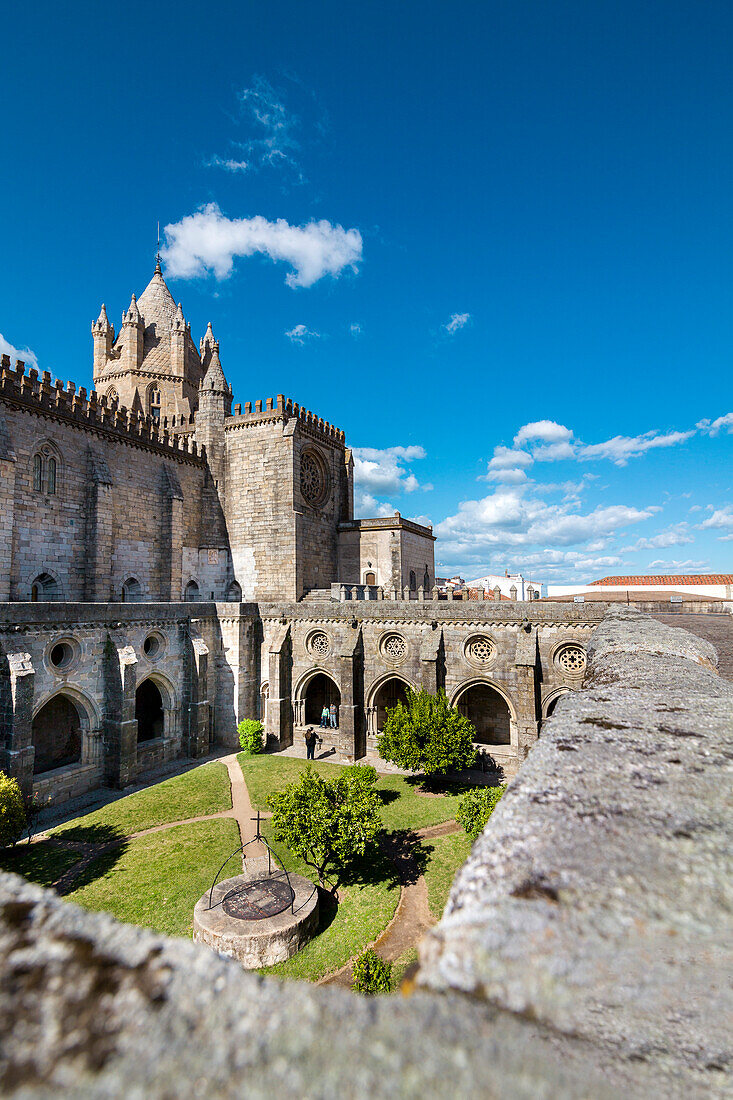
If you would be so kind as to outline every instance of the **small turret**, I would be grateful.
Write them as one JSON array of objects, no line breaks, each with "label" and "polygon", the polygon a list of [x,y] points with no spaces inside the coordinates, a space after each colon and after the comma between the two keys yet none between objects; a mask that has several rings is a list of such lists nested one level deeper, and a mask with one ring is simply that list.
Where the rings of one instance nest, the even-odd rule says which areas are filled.
[{"label": "small turret", "polygon": [[142,362],[143,350],[144,325],[139,311],[135,294],[133,293],[128,311],[123,312],[120,337],[122,345],[121,354],[121,368],[137,370]]},{"label": "small turret", "polygon": [[105,369],[110,357],[115,336],[114,328],[108,320],[104,303],[103,303],[97,320],[92,323],[91,329],[94,347],[93,356],[93,374],[95,381],[98,375]]},{"label": "small turret", "polygon": [[219,356],[219,346],[218,342],[214,341],[211,348],[206,372],[201,384],[201,390],[225,395],[231,397],[231,387],[227,384]]},{"label": "small turret", "polygon": [[174,317],[171,322],[170,335],[171,356],[170,360],[171,366],[171,373],[176,377],[183,378],[185,373],[185,342],[188,327],[182,310],[182,306],[179,301]]}]

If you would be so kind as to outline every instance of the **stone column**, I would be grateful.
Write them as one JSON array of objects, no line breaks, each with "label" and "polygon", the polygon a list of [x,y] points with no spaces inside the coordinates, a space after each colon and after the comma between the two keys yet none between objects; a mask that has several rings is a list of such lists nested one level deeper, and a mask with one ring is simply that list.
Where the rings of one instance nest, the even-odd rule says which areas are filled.
[{"label": "stone column", "polygon": [[515,662],[517,681],[517,709],[516,726],[518,759],[521,764],[538,738],[539,716],[537,694],[537,630],[529,623],[522,623],[517,640]]},{"label": "stone column", "polygon": [[84,585],[84,600],[90,602],[103,602],[120,598],[120,593],[113,592],[112,571],[114,518],[116,504],[113,483],[106,461],[101,455],[89,448],[87,454],[87,490],[85,536]]},{"label": "stone column", "polygon": [[0,660],[5,667],[0,669],[0,770],[17,779],[24,796],[31,796],[33,787],[33,772],[35,751],[32,742],[32,725],[35,673],[30,654],[20,651],[0,655]]},{"label": "stone column", "polygon": [[268,665],[270,692],[268,703],[268,722],[267,735],[276,738],[279,748],[286,748],[293,743],[293,709],[291,699],[292,659],[292,645],[289,625],[281,625],[276,631],[270,644]]},{"label": "stone column", "polygon": [[0,602],[8,602],[11,596],[12,552],[13,546],[16,457],[3,416],[0,413]]},{"label": "stone column", "polygon": [[337,652],[340,669],[340,681],[341,701],[339,711],[339,724],[337,744],[340,758],[351,762],[364,756],[366,750],[363,717],[363,653],[361,629],[347,628],[350,632]]},{"label": "stone column", "polygon": [[196,623],[192,622],[187,629],[181,629],[188,636],[181,639],[187,654],[186,682],[185,687],[186,702],[183,707],[184,733],[181,747],[183,752],[190,757],[195,758],[206,754],[209,747],[210,707],[208,696],[208,663],[209,649],[202,637]]},{"label": "stone column", "polygon": [[134,649],[123,632],[115,629],[108,632],[105,653],[103,722],[104,750],[104,773],[107,783],[115,787],[126,787],[134,778],[137,771],[137,747],[138,725],[135,715],[135,694],[137,682],[137,659]]}]

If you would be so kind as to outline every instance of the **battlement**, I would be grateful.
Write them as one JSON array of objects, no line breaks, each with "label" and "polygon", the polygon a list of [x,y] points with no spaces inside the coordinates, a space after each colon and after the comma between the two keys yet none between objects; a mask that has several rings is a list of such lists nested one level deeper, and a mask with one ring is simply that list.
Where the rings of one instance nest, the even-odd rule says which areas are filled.
[{"label": "battlement", "polygon": [[127,437],[133,444],[153,447],[164,452],[201,463],[205,461],[205,447],[199,446],[183,432],[175,433],[169,430],[167,422],[158,425],[151,417],[134,412],[119,404],[117,400],[99,396],[93,388],[88,395],[85,387],[78,387],[72,382],[52,381],[50,372],[44,371],[40,374],[34,367],[26,372],[24,360],[17,360],[14,369],[7,354],[0,359],[0,398],[37,411],[120,437]]},{"label": "battlement", "polygon": [[243,413],[241,404],[235,404],[233,416],[227,419],[227,429],[233,429],[266,421],[271,421],[297,419],[312,432],[320,435],[335,443],[345,446],[345,433],[314,413],[279,393],[276,397],[258,401],[245,403]]}]

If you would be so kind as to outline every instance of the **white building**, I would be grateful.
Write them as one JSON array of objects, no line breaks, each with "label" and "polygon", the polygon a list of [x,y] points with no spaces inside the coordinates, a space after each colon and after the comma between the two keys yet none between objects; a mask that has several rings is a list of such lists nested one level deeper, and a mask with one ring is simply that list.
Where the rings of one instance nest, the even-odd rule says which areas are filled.
[{"label": "white building", "polygon": [[[488,591],[492,591],[498,586],[503,596],[514,598],[518,600],[527,600],[547,595],[547,584],[534,580],[526,580],[521,573],[512,574],[507,571],[502,575],[487,575],[467,583],[469,588],[483,588]],[[516,590],[512,595],[512,588]]]}]

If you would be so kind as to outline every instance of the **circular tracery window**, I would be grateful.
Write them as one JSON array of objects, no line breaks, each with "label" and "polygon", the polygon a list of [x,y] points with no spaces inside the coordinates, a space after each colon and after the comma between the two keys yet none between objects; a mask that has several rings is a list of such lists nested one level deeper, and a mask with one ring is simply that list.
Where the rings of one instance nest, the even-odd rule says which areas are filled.
[{"label": "circular tracery window", "polygon": [[580,675],[585,671],[586,665],[586,656],[585,651],[580,645],[570,644],[564,646],[558,650],[555,659],[558,666],[566,675]]},{"label": "circular tracery window", "polygon": [[407,651],[407,647],[404,639],[401,635],[394,633],[386,635],[382,640],[380,648],[383,656],[389,661],[396,664],[405,658]]},{"label": "circular tracery window", "polygon": [[322,631],[315,631],[308,639],[307,647],[310,653],[316,657],[326,657],[330,651],[330,641],[327,634]]},{"label": "circular tracery window", "polygon": [[485,635],[476,635],[468,639],[464,650],[467,661],[477,667],[485,667],[491,663],[495,654],[495,646],[491,638]]},{"label": "circular tracery window", "polygon": [[307,451],[301,455],[300,470],[300,479],[301,493],[306,502],[312,505],[316,505],[322,502],[326,495],[327,486],[325,472],[321,463],[313,452]]}]

